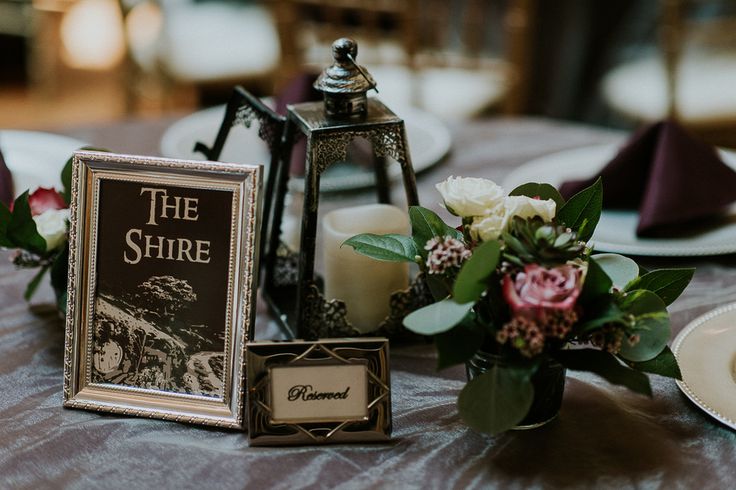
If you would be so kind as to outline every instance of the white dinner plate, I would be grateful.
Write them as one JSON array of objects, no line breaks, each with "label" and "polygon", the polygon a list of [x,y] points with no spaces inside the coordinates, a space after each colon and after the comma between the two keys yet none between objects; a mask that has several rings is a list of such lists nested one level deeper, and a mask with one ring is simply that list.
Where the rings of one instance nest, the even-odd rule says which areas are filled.
[{"label": "white dinner plate", "polygon": [[[679,238],[638,238],[636,232],[639,216],[636,211],[604,210],[592,239],[596,250],[634,255],[651,256],[690,256],[727,254],[736,252],[736,219],[729,219],[726,224],[689,237]],[[508,192],[525,182],[546,182],[558,187],[565,181],[592,177],[600,171],[616,154],[620,146],[616,144],[606,144],[561,151],[530,161],[513,171],[504,181],[503,186]],[[721,159],[732,168],[736,169],[736,152],[719,150]],[[731,207],[730,214],[736,218],[736,207]]]},{"label": "white dinner plate", "polygon": [[677,380],[677,385],[690,400],[707,413],[732,429],[736,429],[736,302],[708,312],[689,323],[675,338],[672,349],[677,359],[682,375],[682,381]]},{"label": "white dinner plate", "polygon": [[[417,173],[430,167],[439,162],[449,151],[451,144],[451,138],[448,128],[435,116],[421,110],[405,108],[397,112],[405,122],[413,166]],[[223,105],[198,111],[177,121],[166,130],[161,140],[160,147],[162,155],[173,158],[190,159],[204,159],[203,155],[192,151],[196,141],[200,141],[211,147],[224,116],[225,106]],[[257,137],[257,131],[237,125],[232,128],[220,157],[221,161],[240,163],[257,163],[268,165],[270,156],[267,146]],[[372,169],[348,163],[332,165],[322,176],[320,185],[321,191],[341,191],[358,189],[372,186],[376,182]],[[291,190],[299,191],[303,189],[304,183],[302,178],[291,178],[289,184]],[[388,165],[390,179],[400,178],[401,170],[398,165]]]},{"label": "white dinner plate", "polygon": [[1,130],[0,135],[0,145],[6,164],[12,173],[15,193],[19,195],[26,190],[34,190],[38,187],[48,187],[61,188],[60,174],[66,162],[71,156],[74,151],[87,145],[86,143],[69,137],[43,132],[15,130]]}]

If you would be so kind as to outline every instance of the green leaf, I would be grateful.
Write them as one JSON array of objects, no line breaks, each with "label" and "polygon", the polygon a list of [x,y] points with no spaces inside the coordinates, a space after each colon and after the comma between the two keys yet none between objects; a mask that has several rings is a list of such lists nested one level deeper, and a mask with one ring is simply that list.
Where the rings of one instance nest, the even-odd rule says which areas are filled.
[{"label": "green leaf", "polygon": [[629,258],[618,254],[607,253],[596,254],[591,256],[591,261],[595,261],[612,281],[613,287],[622,290],[633,280],[637,278],[639,273],[639,267],[636,262]]},{"label": "green leaf", "polygon": [[8,239],[7,235],[7,231],[12,215],[10,211],[4,203],[0,202],[0,247],[13,247],[13,243]]},{"label": "green leaf", "polygon": [[555,187],[546,183],[527,183],[517,187],[508,194],[511,196],[525,196],[533,198],[538,198],[544,200],[551,199],[555,201],[558,211],[565,203],[564,199]]},{"label": "green leaf", "polygon": [[29,195],[27,190],[15,200],[12,215],[7,228],[7,239],[15,246],[42,255],[46,254],[46,242],[44,238],[39,235],[35,222],[32,218],[29,202]]},{"label": "green leaf", "polygon": [[612,301],[613,297],[609,295],[609,298],[604,298],[590,305],[590,311],[586,312],[586,318],[574,327],[576,334],[580,335],[596,329],[610,323],[623,323],[625,319],[625,313]]},{"label": "green leaf", "polygon": [[40,268],[40,269],[27,286],[24,295],[24,300],[29,301],[39,286],[41,281],[45,274],[48,270],[50,266],[46,265]]},{"label": "green leaf", "polygon": [[73,160],[73,155],[66,162],[63,168],[60,176],[62,187],[61,195],[67,205],[70,205],[71,195],[72,166]]},{"label": "green leaf", "polygon": [[362,234],[351,237],[342,244],[350,246],[358,253],[380,261],[397,262],[414,262],[418,252],[417,248],[413,240],[409,237],[396,234],[379,235],[373,234]]},{"label": "green leaf", "polygon": [[500,258],[500,243],[496,240],[483,243],[474,249],[471,257],[465,262],[460,271],[454,284],[453,293],[454,300],[459,303],[476,302],[487,288],[488,284],[488,279],[495,270]]},{"label": "green leaf", "polygon": [[[60,178],[62,185],[62,190],[61,195],[68,206],[70,204],[71,196],[72,165],[73,159],[73,154],[66,162],[62,170]],[[86,151],[108,152],[111,150],[89,146],[85,146],[77,150]]]},{"label": "green leaf", "polygon": [[553,355],[557,360],[571,370],[592,372],[613,384],[624,386],[631,390],[651,397],[652,393],[649,380],[646,375],[639,371],[627,367],[622,364],[610,353],[594,349],[563,349]]},{"label": "green leaf", "polygon": [[488,371],[468,382],[459,395],[458,400],[458,408],[461,416],[465,423],[475,430],[494,435],[510,429],[519,423],[527,414],[531,406],[534,396],[534,390],[530,379],[533,373],[532,369],[494,365]]},{"label": "green leaf", "polygon": [[645,290],[634,290],[624,296],[620,306],[625,313],[634,317],[634,323],[632,329],[634,333],[640,336],[639,342],[631,346],[625,338],[619,355],[628,361],[639,362],[651,360],[660,354],[666,345],[671,335],[669,317],[663,300],[653,292]]},{"label": "green leaf", "polygon": [[442,275],[432,274],[425,274],[427,285],[435,301],[440,301],[448,297],[451,293],[451,287],[447,283],[445,279]]},{"label": "green leaf", "polygon": [[414,332],[424,335],[433,335],[447,331],[462,321],[472,308],[474,303],[459,304],[448,298],[415,311],[405,317],[403,322],[405,327]]},{"label": "green leaf", "polygon": [[463,241],[462,233],[446,224],[437,214],[427,209],[420,206],[412,206],[409,210],[410,221],[412,228],[412,236],[418,250],[424,258],[427,253],[424,248],[428,240],[437,237],[449,236]]},{"label": "green leaf", "polygon": [[613,283],[611,279],[599,264],[594,260],[590,260],[588,263],[588,267],[584,282],[580,300],[583,302],[588,302],[594,299],[607,294],[610,293]]},{"label": "green leaf", "polygon": [[641,362],[630,362],[629,365],[633,368],[640,371],[656,374],[667,377],[682,380],[682,376],[676,358],[668,346],[663,351],[652,360]]},{"label": "green leaf", "polygon": [[63,250],[54,258],[51,268],[51,283],[57,295],[57,296],[62,292],[67,290],[68,257],[69,255],[69,244],[67,243]]},{"label": "green leaf", "polygon": [[663,301],[667,305],[671,304],[685,289],[694,275],[695,268],[682,268],[674,269],[661,269],[652,271],[645,274],[635,280],[626,287],[627,290],[642,289],[651,291],[658,295]]},{"label": "green leaf", "polygon": [[598,178],[594,184],[576,194],[559,209],[556,216],[559,222],[577,232],[578,236],[580,240],[587,241],[591,237],[600,218],[602,207],[602,199],[603,195],[601,178]]},{"label": "green leaf", "polygon": [[478,326],[474,321],[464,321],[453,328],[445,332],[438,334],[434,338],[438,354],[437,371],[451,366],[463,363],[470,359],[478,350],[483,341],[484,335],[483,329]]},{"label": "green leaf", "polygon": [[65,289],[61,294],[57,295],[57,306],[60,312],[64,315],[66,315],[67,311],[67,301],[68,293]]}]

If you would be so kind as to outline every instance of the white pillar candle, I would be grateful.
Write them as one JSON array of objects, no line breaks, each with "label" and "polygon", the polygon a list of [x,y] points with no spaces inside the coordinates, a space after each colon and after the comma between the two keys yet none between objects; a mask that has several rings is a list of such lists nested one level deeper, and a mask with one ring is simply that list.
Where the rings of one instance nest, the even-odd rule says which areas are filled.
[{"label": "white pillar candle", "polygon": [[409,271],[409,263],[383,262],[358,254],[349,246],[340,246],[353,235],[364,233],[383,234],[409,234],[409,219],[405,212],[394,206],[382,204],[371,204],[332,211],[323,217],[323,237],[325,298],[330,299],[342,299],[346,304],[348,321],[363,334],[376,329],[381,321],[389,314],[390,296],[394,292],[408,287]]}]

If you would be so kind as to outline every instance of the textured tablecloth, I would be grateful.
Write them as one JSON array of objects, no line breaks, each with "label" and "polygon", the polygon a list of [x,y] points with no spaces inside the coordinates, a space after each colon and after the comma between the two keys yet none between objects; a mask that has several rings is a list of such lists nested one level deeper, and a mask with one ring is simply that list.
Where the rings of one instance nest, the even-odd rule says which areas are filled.
[{"label": "textured tablecloth", "polygon": [[[48,287],[30,308],[21,297],[31,272],[14,270],[3,251],[0,260],[0,488],[407,488],[526,488],[533,487],[624,488],[736,488],[736,434],[703,414],[680,393],[673,381],[652,375],[654,398],[649,399],[612,386],[592,376],[570,373],[560,416],[544,428],[489,437],[467,429],[456,414],[455,399],[465,380],[460,367],[436,373],[433,347],[427,344],[391,350],[394,429],[392,442],[383,444],[277,448],[248,448],[246,435],[162,421],[128,418],[62,408],[63,323],[55,312],[42,304],[52,298]],[[618,133],[539,119],[497,119],[454,127],[453,151],[446,162],[418,177],[422,204],[438,209],[434,184],[450,174],[487,177],[500,181],[515,166],[537,156],[562,149],[622,140]],[[662,259],[644,261],[648,266],[698,266],[698,271],[685,293],[670,309],[675,333],[704,311],[736,300],[736,261],[731,257],[684,260]],[[157,140],[169,121],[137,122],[65,132],[94,144],[123,152],[157,154]],[[270,337],[268,317],[259,304],[257,338]],[[324,200],[324,207],[371,200],[372,195]]]}]

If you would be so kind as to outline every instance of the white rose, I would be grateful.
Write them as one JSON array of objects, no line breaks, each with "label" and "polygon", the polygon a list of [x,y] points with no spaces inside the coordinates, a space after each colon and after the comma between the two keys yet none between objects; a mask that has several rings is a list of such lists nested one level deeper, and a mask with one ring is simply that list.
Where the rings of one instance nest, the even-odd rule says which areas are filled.
[{"label": "white rose", "polygon": [[471,237],[475,240],[488,241],[497,239],[505,229],[507,223],[507,219],[505,215],[505,207],[499,206],[494,212],[484,216],[474,218],[470,226],[470,231]]},{"label": "white rose", "polygon": [[33,217],[39,234],[45,239],[47,246],[47,252],[60,247],[65,242],[67,230],[67,222],[69,218],[69,209],[51,209]]},{"label": "white rose", "polygon": [[446,209],[454,215],[465,217],[483,216],[491,213],[503,205],[504,195],[503,189],[492,181],[480,178],[451,177],[435,186],[442,196]]},{"label": "white rose", "polygon": [[544,200],[531,198],[526,196],[508,196],[505,200],[504,204],[506,209],[506,223],[503,224],[505,228],[514,216],[518,216],[525,219],[537,216],[541,217],[545,222],[549,222],[555,217],[556,211],[556,204],[554,200],[550,199]]}]

